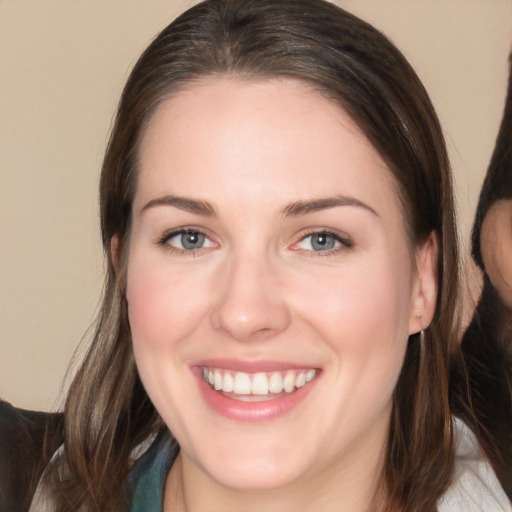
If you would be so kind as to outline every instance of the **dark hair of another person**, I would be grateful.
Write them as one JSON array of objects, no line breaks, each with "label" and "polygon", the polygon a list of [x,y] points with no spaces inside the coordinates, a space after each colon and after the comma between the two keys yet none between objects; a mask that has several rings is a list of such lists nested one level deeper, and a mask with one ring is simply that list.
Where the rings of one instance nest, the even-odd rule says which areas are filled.
[{"label": "dark hair of another person", "polygon": [[[112,511],[121,508],[129,495],[127,478],[130,468],[130,454],[137,444],[165,427],[142,386],[134,362],[125,296],[126,260],[133,198],[137,182],[139,145],[146,126],[160,104],[177,91],[208,77],[232,77],[238,80],[292,79],[302,82],[340,107],[352,118],[385,161],[397,185],[412,253],[433,232],[439,247],[438,276],[438,301],[434,318],[422,342],[417,334],[410,337],[404,364],[394,395],[386,457],[376,500],[382,510],[436,511],[436,501],[449,484],[453,463],[453,446],[448,384],[449,355],[457,343],[458,261],[451,179],[445,145],[439,123],[424,87],[402,54],[375,28],[330,3],[317,0],[209,0],[191,8],[162,31],[140,57],[125,86],[104,160],[100,184],[102,237],[108,264],[103,300],[93,342],[71,385],[65,407],[65,451],[70,477],[57,484],[58,511]],[[114,261],[110,245],[114,235],[119,239],[118,261]]]},{"label": "dark hair of another person", "polygon": [[[509,74],[508,89],[503,117],[492,158],[482,187],[472,232],[472,256],[484,274],[483,289],[472,320],[464,334],[460,351],[454,361],[452,372],[453,390],[453,412],[463,419],[478,436],[485,453],[491,462],[506,493],[512,500],[512,313],[503,302],[486,273],[481,253],[480,238],[482,224],[489,209],[497,200],[512,199],[512,53],[509,59]],[[468,378],[462,377],[467,372]]]}]

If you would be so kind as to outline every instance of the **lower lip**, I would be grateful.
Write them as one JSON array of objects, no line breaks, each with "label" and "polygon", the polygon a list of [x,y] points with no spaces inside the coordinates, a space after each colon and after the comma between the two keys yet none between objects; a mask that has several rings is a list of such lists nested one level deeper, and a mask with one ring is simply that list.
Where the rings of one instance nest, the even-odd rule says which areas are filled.
[{"label": "lower lip", "polygon": [[224,417],[235,420],[254,423],[265,422],[274,420],[285,415],[303,401],[317,380],[318,375],[313,381],[291,393],[275,398],[263,401],[253,402],[241,401],[229,398],[213,390],[210,385],[205,382],[202,377],[196,374],[200,390],[207,404]]}]

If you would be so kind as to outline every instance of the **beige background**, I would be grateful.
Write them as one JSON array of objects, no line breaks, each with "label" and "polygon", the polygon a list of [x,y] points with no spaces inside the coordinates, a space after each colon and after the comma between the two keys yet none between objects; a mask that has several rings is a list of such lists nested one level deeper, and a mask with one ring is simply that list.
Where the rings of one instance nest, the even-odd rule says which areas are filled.
[{"label": "beige background", "polygon": [[[103,264],[99,243],[96,190],[102,154],[117,100],[128,71],[150,39],[178,13],[194,2],[182,0],[0,0],[0,396],[23,408],[47,409],[59,407],[61,383],[71,356],[92,321],[101,285]],[[495,140],[503,106],[507,75],[506,57],[512,45],[512,3],[508,0],[345,0],[337,3],[373,23],[390,37],[411,61],[430,92],[444,127],[456,176],[462,240],[467,240],[477,197]]]}]

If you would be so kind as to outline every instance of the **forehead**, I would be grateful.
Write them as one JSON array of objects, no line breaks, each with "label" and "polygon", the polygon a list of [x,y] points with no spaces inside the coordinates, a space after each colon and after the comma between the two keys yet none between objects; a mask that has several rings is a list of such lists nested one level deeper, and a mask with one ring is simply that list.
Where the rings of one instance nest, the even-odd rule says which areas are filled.
[{"label": "forehead", "polygon": [[136,203],[151,199],[151,194],[176,193],[220,201],[226,197],[259,200],[262,206],[266,199],[272,203],[332,195],[333,190],[347,195],[358,196],[362,201],[378,199],[386,189],[388,200],[397,202],[394,180],[383,160],[357,126],[340,107],[299,81],[278,79],[250,82],[232,78],[208,79],[173,94],[157,109],[142,138],[140,150],[140,164]]}]

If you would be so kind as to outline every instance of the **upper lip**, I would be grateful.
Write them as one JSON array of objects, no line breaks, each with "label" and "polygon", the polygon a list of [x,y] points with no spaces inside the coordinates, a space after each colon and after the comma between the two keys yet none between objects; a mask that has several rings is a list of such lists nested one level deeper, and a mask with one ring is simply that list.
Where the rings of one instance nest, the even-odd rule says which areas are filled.
[{"label": "upper lip", "polygon": [[314,364],[290,362],[286,361],[268,360],[261,360],[255,361],[235,359],[230,359],[217,358],[213,359],[206,359],[194,362],[192,366],[199,367],[216,368],[247,373],[270,372],[275,371],[296,370],[311,369],[318,368]]}]

